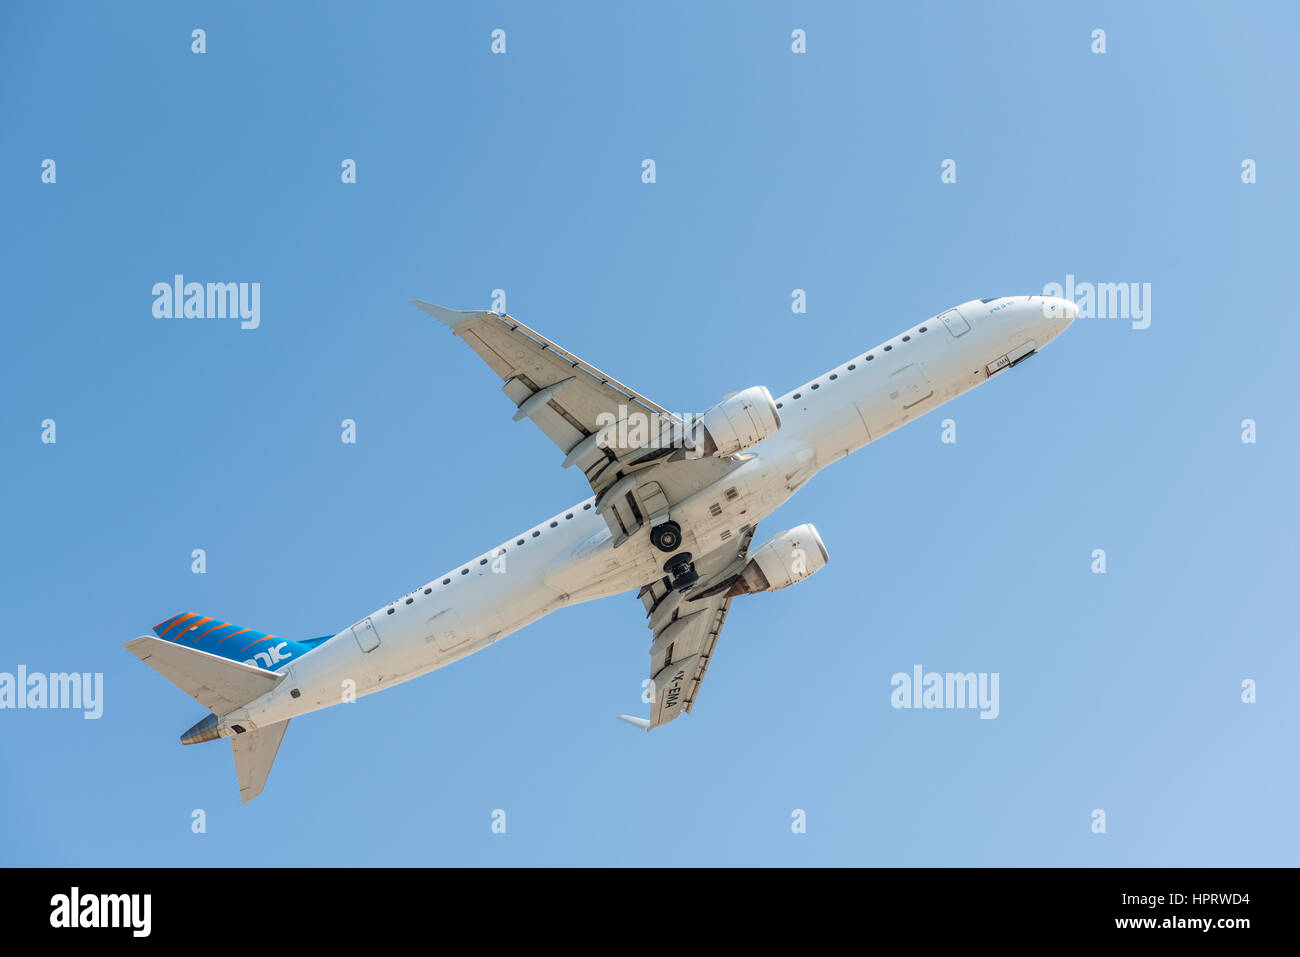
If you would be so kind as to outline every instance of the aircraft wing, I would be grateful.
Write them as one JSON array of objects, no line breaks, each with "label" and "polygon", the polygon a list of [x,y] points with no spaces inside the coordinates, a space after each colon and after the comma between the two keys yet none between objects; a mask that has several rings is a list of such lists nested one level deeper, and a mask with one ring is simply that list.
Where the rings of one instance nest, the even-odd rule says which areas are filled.
[{"label": "aircraft wing", "polygon": [[411,303],[448,326],[478,354],[504,382],[502,389],[515,405],[514,420],[530,419],[564,454],[563,467],[579,466],[597,497],[596,505],[619,545],[649,521],[666,515],[672,506],[723,477],[740,463],[734,458],[708,456],[689,458],[679,439],[684,425],[680,418],[509,316],[490,311],[462,312],[416,300]]},{"label": "aircraft wing", "polygon": [[653,637],[650,649],[651,714],[649,719],[620,716],[634,725],[650,730],[670,722],[683,712],[689,712],[697,700],[699,689],[712,658],[732,600],[725,591],[707,596],[714,583],[725,581],[745,564],[755,529],[751,526],[737,541],[716,549],[694,563],[701,576],[698,584],[685,594],[672,590],[667,579],[661,579],[643,587],[639,595],[647,611],[648,621]]}]

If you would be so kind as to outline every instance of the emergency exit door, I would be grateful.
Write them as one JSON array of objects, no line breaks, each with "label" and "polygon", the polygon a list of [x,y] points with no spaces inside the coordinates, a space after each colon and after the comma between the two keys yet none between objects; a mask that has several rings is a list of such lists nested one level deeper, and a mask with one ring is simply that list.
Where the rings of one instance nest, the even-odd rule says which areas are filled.
[{"label": "emergency exit door", "polygon": [[369,617],[362,622],[353,626],[351,630],[356,641],[362,652],[372,652],[380,643],[379,638]]}]

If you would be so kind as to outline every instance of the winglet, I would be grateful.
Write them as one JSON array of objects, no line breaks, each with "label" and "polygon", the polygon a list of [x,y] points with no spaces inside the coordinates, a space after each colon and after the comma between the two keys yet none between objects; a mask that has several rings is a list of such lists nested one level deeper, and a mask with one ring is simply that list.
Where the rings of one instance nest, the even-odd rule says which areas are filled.
[{"label": "winglet", "polygon": [[619,714],[618,718],[641,729],[646,731],[650,730],[650,723],[649,719],[641,717],[624,714]]},{"label": "winglet", "polygon": [[484,311],[458,311],[419,300],[412,300],[411,304],[442,322],[454,330],[460,326],[484,314]]}]

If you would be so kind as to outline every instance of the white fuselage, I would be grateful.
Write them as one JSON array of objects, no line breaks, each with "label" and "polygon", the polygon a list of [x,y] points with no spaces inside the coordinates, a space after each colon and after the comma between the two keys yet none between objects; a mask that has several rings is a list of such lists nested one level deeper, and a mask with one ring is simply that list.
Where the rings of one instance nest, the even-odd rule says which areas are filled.
[{"label": "white fuselage", "polygon": [[[618,546],[589,497],[376,611],[285,667],[286,677],[272,691],[221,719],[223,734],[231,726],[260,727],[370,693],[433,671],[483,648],[562,607],[635,589],[662,577],[663,554],[651,545],[646,527]],[[772,513],[819,470],[989,379],[1052,340],[1075,318],[1075,306],[1067,301],[1023,296],[967,302],[906,331],[777,399],[782,425],[777,433],[746,450],[747,459],[720,482],[737,494],[720,497],[712,487],[673,508],[673,518],[683,527],[683,548],[700,555]],[[711,514],[707,504],[724,501],[722,515]]]}]

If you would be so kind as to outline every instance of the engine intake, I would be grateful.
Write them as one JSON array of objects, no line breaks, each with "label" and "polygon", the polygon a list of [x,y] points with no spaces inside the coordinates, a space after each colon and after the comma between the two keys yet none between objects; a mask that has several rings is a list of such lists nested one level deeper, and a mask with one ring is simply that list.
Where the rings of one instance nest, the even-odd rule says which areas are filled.
[{"label": "engine intake", "polygon": [[781,423],[780,416],[770,392],[763,386],[757,386],[735,393],[703,414],[698,421],[695,444],[701,455],[726,457],[751,447],[779,430]]},{"label": "engine intake", "polygon": [[732,586],[731,594],[741,594],[782,589],[810,577],[827,564],[829,556],[820,535],[810,522],[780,533],[751,553],[751,559],[741,572],[738,579]]}]

